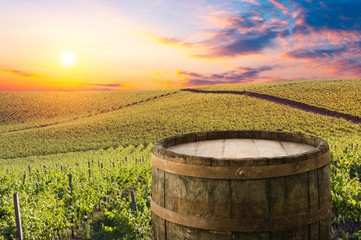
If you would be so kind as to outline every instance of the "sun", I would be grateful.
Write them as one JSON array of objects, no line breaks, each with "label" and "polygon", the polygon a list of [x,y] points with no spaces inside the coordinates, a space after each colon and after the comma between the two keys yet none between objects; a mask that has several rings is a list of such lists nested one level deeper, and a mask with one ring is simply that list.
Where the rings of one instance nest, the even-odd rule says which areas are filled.
[{"label": "sun", "polygon": [[77,61],[77,57],[75,53],[73,51],[65,50],[67,51],[62,51],[59,56],[59,61],[62,66],[67,67],[71,67],[75,65]]}]

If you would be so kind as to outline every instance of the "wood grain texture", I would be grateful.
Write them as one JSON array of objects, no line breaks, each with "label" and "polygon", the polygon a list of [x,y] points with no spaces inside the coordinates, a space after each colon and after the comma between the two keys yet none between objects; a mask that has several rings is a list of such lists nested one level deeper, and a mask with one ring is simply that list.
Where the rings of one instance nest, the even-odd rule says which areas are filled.
[{"label": "wood grain texture", "polygon": [[275,157],[275,156],[279,157],[284,156],[288,156],[287,152],[284,149],[282,145],[279,141],[266,140],[258,139],[253,139],[254,142],[257,148],[259,153],[259,157]]},{"label": "wood grain texture", "polygon": [[[330,189],[330,164],[327,165],[317,170],[318,172],[318,180],[319,186],[318,184],[319,196],[320,206],[322,206],[330,202],[331,202],[331,193],[329,189]],[[319,231],[319,239],[325,240],[330,238],[330,229],[331,219],[329,215],[327,218],[320,220]]]},{"label": "wood grain texture", "polygon": [[269,219],[269,207],[267,193],[267,185],[266,180],[262,179],[258,180],[251,180],[239,181],[235,180],[231,181],[231,187],[232,191],[231,195],[232,207],[232,219]]},{"label": "wood grain texture", "polygon": [[230,218],[231,211],[230,198],[230,189],[228,180],[220,180],[196,178],[167,173],[165,174],[165,187],[166,191],[165,198],[165,208],[182,213],[185,213],[198,216],[222,218]]},{"label": "wood grain texture", "polygon": [[234,238],[234,234],[232,232],[212,231],[205,230],[189,227],[183,226],[175,223],[169,222],[167,222],[168,238],[168,239],[183,240],[183,239],[188,240],[229,240],[240,239],[238,238]]},{"label": "wood grain texture", "polygon": [[[224,161],[223,164],[215,164],[215,166],[205,165],[207,166],[195,164],[197,162],[191,162],[194,164],[187,164],[180,162],[168,161],[168,159],[163,159],[153,154],[152,157],[152,162],[153,166],[166,172],[181,175],[200,178],[217,179],[256,179],[269,178],[293,175],[307,172],[324,166],[329,163],[329,152],[315,158],[308,158],[305,156],[302,161],[295,161],[284,163],[282,165],[283,159],[279,159],[279,164],[269,164],[270,160],[267,158],[260,158],[260,160],[254,162],[242,161],[240,162],[248,164],[237,165],[237,161]],[[216,163],[215,162],[214,158],[208,158],[208,164]],[[204,164],[207,163],[203,161],[200,163]],[[236,166],[232,166],[235,162]]]},{"label": "wood grain texture", "polygon": [[197,149],[194,156],[205,157],[222,158],[224,155],[224,144],[225,140],[221,139],[223,140],[213,140],[198,142]]},{"label": "wood grain texture", "polygon": [[274,219],[281,218],[287,216],[287,212],[286,203],[287,202],[286,197],[286,177],[280,177],[278,178],[273,178],[269,180],[269,207],[270,217]]},{"label": "wood grain texture", "polygon": [[[160,206],[164,207],[164,178],[165,174],[163,171],[153,167],[152,180],[152,200],[156,202]],[[166,221],[153,213],[152,215],[153,219],[153,230],[155,237],[155,239],[161,240],[165,240],[167,239],[166,234]]]},{"label": "wood grain texture", "polygon": [[259,156],[258,151],[253,141],[249,141],[249,139],[225,139],[224,153],[223,157],[228,158],[257,157]]},{"label": "wood grain texture", "polygon": [[301,154],[311,150],[315,148],[316,147],[305,144],[298,143],[292,142],[280,141],[280,143],[285,151],[286,151],[287,155]]},{"label": "wood grain texture", "polygon": [[209,140],[184,143],[166,148],[170,151],[181,154],[185,154],[191,156],[222,158],[248,158],[289,156],[291,155],[304,153],[316,148],[315,147],[302,143],[287,142],[275,140],[255,139],[217,139],[215,140]]},{"label": "wood grain texture", "polygon": [[[215,131],[181,135],[156,144],[153,153],[155,159],[161,159],[154,162],[152,185],[152,200],[159,206],[154,206],[153,212],[154,234],[157,239],[165,240],[182,239],[206,240],[243,239],[275,240],[283,239],[292,240],[329,239],[331,194],[329,177],[330,171],[329,161],[330,157],[328,145],[322,140],[305,135],[280,132],[256,131]],[[234,168],[238,171],[247,171],[253,178],[234,178]],[[212,174],[223,170],[222,178],[207,178],[204,172],[209,170]],[[172,172],[164,170],[171,167],[179,170]],[[277,172],[287,173],[282,175],[268,175]],[[188,175],[191,171],[196,171],[195,175]]]}]

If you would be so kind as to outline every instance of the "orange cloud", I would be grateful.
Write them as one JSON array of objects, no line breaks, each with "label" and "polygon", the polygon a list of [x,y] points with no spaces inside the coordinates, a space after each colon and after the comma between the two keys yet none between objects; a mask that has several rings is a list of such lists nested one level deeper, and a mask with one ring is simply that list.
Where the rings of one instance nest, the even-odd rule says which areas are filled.
[{"label": "orange cloud", "polygon": [[4,72],[12,73],[12,74],[23,77],[35,77],[39,76],[38,74],[34,74],[18,70],[1,70]]},{"label": "orange cloud", "polygon": [[192,43],[188,43],[184,41],[174,38],[162,38],[158,37],[154,34],[148,32],[138,31],[140,33],[144,36],[152,40],[160,43],[164,45],[170,45],[186,47],[193,47],[193,45]]},{"label": "orange cloud", "polygon": [[285,15],[289,15],[290,13],[290,12],[287,7],[283,4],[275,0],[269,0],[270,2],[271,3],[277,8],[282,10]]},{"label": "orange cloud", "polygon": [[261,4],[255,0],[240,0],[240,2],[245,2],[254,4],[258,6],[261,6]]}]

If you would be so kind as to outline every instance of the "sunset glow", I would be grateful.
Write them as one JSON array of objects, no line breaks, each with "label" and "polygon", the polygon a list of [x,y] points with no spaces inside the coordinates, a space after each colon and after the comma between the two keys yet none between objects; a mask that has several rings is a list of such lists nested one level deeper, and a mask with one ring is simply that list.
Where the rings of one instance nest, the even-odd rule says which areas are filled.
[{"label": "sunset glow", "polygon": [[114,90],[182,87],[225,84],[254,83],[272,81],[336,78],[359,78],[361,74],[361,17],[359,13],[361,9],[361,2],[354,0],[320,2],[305,0],[298,1],[288,0],[187,1],[148,1],[144,0],[132,1],[99,0],[71,1],[30,1],[21,0],[2,3],[0,10],[0,26],[2,33],[0,40],[0,91],[65,90]]}]

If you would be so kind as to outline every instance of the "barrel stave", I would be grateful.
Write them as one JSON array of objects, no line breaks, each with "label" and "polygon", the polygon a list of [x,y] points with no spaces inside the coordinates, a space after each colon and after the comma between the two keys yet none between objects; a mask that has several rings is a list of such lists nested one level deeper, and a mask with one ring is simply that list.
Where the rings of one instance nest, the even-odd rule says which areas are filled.
[{"label": "barrel stave", "polygon": [[267,180],[263,179],[258,179],[256,180],[247,180],[243,181],[237,180],[231,180],[231,193],[232,215],[232,219],[269,219],[269,208],[267,192]]},{"label": "barrel stave", "polygon": [[184,226],[170,222],[167,222],[166,229],[167,227],[167,239],[171,239],[200,240],[233,240],[238,238],[234,238],[234,234],[232,232],[212,231],[199,229],[190,227]]},{"label": "barrel stave", "polygon": [[[318,180],[319,186],[318,184],[320,206],[324,206],[328,204],[332,201],[331,196],[330,187],[331,189],[330,178],[330,164],[327,164],[327,165],[323,167],[318,169]],[[331,216],[329,215],[325,218],[320,220],[319,230],[320,232],[320,239],[325,240],[330,238],[330,233],[329,229],[331,224]]]},{"label": "barrel stave", "polygon": [[174,211],[191,215],[215,218],[229,218],[231,210],[230,204],[229,181],[227,180],[222,180],[206,179],[183,176],[170,173],[165,173],[165,208]]},{"label": "barrel stave", "polygon": [[[152,180],[152,200],[162,207],[164,207],[164,182],[165,172],[157,168],[153,167]],[[155,214],[153,212],[152,216],[153,220],[153,231],[155,235],[155,239],[160,240],[166,240],[166,229],[165,231],[166,222],[163,218],[159,217]]]},{"label": "barrel stave", "polygon": [[[328,145],[324,140],[296,133],[257,131],[215,131],[181,135],[163,140],[156,144],[152,154],[165,160],[190,165],[199,165],[213,167],[239,167],[236,174],[241,174],[242,167],[269,166],[277,170],[274,166],[295,162],[295,169],[304,169],[305,165],[297,162],[308,161],[308,169],[287,175],[274,175],[257,178],[257,168],[247,168],[256,170],[253,179],[225,179],[194,177],[169,172],[153,167],[152,192],[152,200],[159,205],[157,209],[158,213],[167,210],[163,218],[153,213],[154,233],[156,239],[193,239],[197,240],[234,239],[256,239],[264,240],[285,239],[290,240],[309,239],[329,239],[330,215],[325,215],[331,200],[330,187],[330,164],[323,166],[325,160],[330,158]],[[259,158],[222,158],[213,147],[212,143],[208,144],[211,148],[211,153],[215,156],[205,157],[194,156],[190,148],[189,155],[167,151],[168,147],[191,142],[214,140],[219,146],[223,146],[227,141],[231,143],[237,138],[260,139],[280,141],[275,146],[279,148],[280,156],[273,157],[263,156],[261,152]],[[292,143],[302,143],[310,145],[316,148],[303,152],[292,148],[297,145]],[[207,223],[196,227],[190,222],[184,223],[188,219],[192,219]],[[183,218],[182,223],[178,224],[166,219],[172,219],[171,215]],[[273,153],[272,143],[264,141],[266,151]],[[289,156],[282,156],[282,149],[278,147],[282,145]],[[257,148],[264,142],[253,140]],[[208,152],[200,147],[197,151]]]}]

